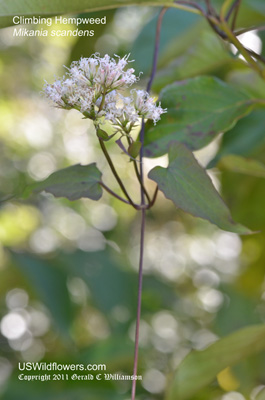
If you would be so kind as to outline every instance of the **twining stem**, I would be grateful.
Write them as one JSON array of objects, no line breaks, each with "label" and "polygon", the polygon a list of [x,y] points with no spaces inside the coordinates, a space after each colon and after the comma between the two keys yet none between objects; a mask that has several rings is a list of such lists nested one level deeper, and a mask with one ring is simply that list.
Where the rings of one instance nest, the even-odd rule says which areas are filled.
[{"label": "twining stem", "polygon": [[[139,333],[141,313],[142,284],[143,282],[143,267],[144,245],[146,214],[145,203],[144,182],[143,158],[143,154],[144,134],[145,128],[144,119],[142,119],[142,124],[140,134],[140,141],[142,145],[140,151],[140,179],[142,183],[140,188],[141,198],[141,206],[143,207],[141,211],[141,224],[140,247],[139,265],[138,280],[138,291],[137,308],[137,312],[135,334],[135,350],[134,357],[133,376],[137,375],[138,365],[139,341]],[[157,66],[157,62],[159,49],[159,43],[162,20],[164,15],[167,8],[164,7],[160,12],[157,23],[156,29],[155,46],[154,53],[151,76],[147,86],[147,90],[149,93],[155,76]],[[132,382],[131,400],[135,400],[136,390],[136,378]],[[149,207],[154,204],[157,194],[158,188],[156,188],[155,193]]]},{"label": "twining stem", "polygon": [[226,18],[227,20],[228,21],[232,13],[234,12],[234,14],[231,27],[232,31],[234,31],[236,23],[236,21],[240,7],[241,3],[241,0],[235,0],[227,14]]},{"label": "twining stem", "polygon": [[[143,277],[143,263],[144,247],[144,243],[146,215],[146,210],[142,208],[141,213],[141,224],[140,247],[139,269],[138,278],[138,289],[137,312],[136,324],[135,335],[135,347],[134,360],[133,375],[136,376],[137,374],[138,361],[139,345],[139,332],[141,312],[142,287]],[[131,400],[135,400],[136,388],[136,378],[132,383],[132,387]]]},{"label": "twining stem", "polygon": [[165,6],[160,12],[158,18],[156,30],[155,45],[154,53],[153,58],[152,68],[151,75],[149,81],[147,85],[147,92],[150,93],[151,87],[156,74],[158,57],[159,49],[159,40],[161,31],[162,21],[164,15],[167,10],[167,9]]},{"label": "twining stem", "polygon": [[120,187],[128,201],[134,208],[138,209],[137,205],[133,202],[126,189],[118,174],[112,161],[105,146],[104,142],[100,139],[99,138],[99,142],[102,150],[110,167],[112,172],[116,179]]}]

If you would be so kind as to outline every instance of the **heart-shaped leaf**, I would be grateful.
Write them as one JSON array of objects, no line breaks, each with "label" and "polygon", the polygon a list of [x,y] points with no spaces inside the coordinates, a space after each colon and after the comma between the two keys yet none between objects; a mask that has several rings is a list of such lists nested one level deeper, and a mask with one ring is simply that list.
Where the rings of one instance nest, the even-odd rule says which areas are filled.
[{"label": "heart-shaped leaf", "polygon": [[172,200],[176,206],[180,208],[186,212],[198,217],[208,220],[222,229],[240,234],[248,234],[252,232],[241,225],[234,222],[228,208],[220,196],[206,172],[198,163],[193,154],[184,144],[176,142],[170,146],[169,155],[169,163],[168,168],[156,167],[150,171],[148,176],[157,183],[160,190],[164,193],[167,198]]}]

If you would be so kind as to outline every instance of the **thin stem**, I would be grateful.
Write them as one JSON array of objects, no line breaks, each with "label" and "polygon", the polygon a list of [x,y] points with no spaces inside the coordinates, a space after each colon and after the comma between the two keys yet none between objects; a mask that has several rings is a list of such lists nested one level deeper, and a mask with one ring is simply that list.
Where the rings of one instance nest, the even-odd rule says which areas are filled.
[{"label": "thin stem", "polygon": [[196,3],[192,1],[188,0],[175,0],[174,4],[179,5],[186,5],[193,8],[195,10],[197,10],[197,13],[205,16],[205,13],[202,7],[201,7]]},{"label": "thin stem", "polygon": [[265,64],[265,57],[264,57],[261,55],[250,49],[246,48],[247,51],[255,58],[264,64]]},{"label": "thin stem", "polygon": [[258,64],[256,62],[248,52],[242,44],[238,39],[233,33],[228,26],[226,21],[222,21],[222,28],[225,33],[230,41],[239,51],[251,67],[259,73],[261,73],[261,71]]},{"label": "thin stem", "polygon": [[[134,166],[134,168],[136,175],[141,187],[143,190],[149,204],[150,206],[151,201],[150,197],[144,185],[139,172],[138,166],[136,160],[133,159],[132,161]],[[129,145],[130,145],[130,139],[127,135],[126,137]]]},{"label": "thin stem", "polygon": [[[141,313],[142,286],[143,278],[143,267],[144,245],[145,228],[146,218],[146,208],[150,208],[154,203],[156,197],[156,193],[151,203],[146,207],[145,202],[145,196],[143,188],[144,186],[143,156],[144,131],[145,129],[144,119],[142,119],[142,124],[140,134],[140,141],[142,145],[140,151],[140,181],[142,182],[141,189],[141,206],[143,207],[141,211],[141,224],[140,247],[139,269],[138,276],[138,292],[137,309],[137,313],[135,335],[135,350],[134,357],[133,376],[137,375],[138,365],[139,341],[139,333]],[[156,32],[154,53],[152,69],[151,75],[147,87],[147,91],[150,92],[151,88],[155,75],[157,66],[157,62],[159,49],[159,44],[161,28],[162,20],[166,10],[165,6],[160,12],[157,23]],[[132,387],[131,400],[135,400],[136,390],[136,379],[134,379],[132,383]]]},{"label": "thin stem", "polygon": [[109,155],[105,146],[104,142],[100,139],[99,138],[99,142],[102,150],[110,167],[112,172],[116,179],[121,189],[131,205],[135,208],[138,209],[136,204],[133,202],[128,193],[119,176]]},{"label": "thin stem", "polygon": [[261,106],[265,106],[265,99],[254,99],[253,102],[253,104],[260,104]]},{"label": "thin stem", "polygon": [[164,15],[167,10],[167,8],[165,7],[160,11],[157,23],[156,31],[155,46],[153,58],[152,68],[151,75],[149,81],[147,85],[147,92],[150,93],[151,87],[156,73],[157,67],[158,56],[159,48],[159,41],[161,30],[162,20]]},{"label": "thin stem", "polygon": [[258,26],[254,26],[246,28],[241,28],[235,31],[234,33],[237,37],[238,36],[245,33],[255,30],[256,31],[264,31],[265,29],[265,25],[262,25]]},{"label": "thin stem", "polygon": [[[140,326],[141,308],[142,291],[143,273],[143,263],[144,247],[145,225],[145,221],[146,211],[144,208],[141,212],[141,225],[140,248],[140,257],[139,264],[138,285],[138,289],[137,312],[136,324],[135,337],[135,347],[134,360],[133,375],[136,376],[137,374],[138,361],[139,345],[139,330]],[[132,391],[131,400],[135,400],[136,388],[136,379],[134,379],[132,385]]]},{"label": "thin stem", "polygon": [[114,197],[123,202],[127,204],[130,204],[129,201],[126,200],[114,192],[106,185],[102,182],[98,183],[110,194]]},{"label": "thin stem", "polygon": [[216,12],[213,6],[212,5],[210,0],[205,0],[206,5],[208,13],[208,14],[212,15],[217,16]]},{"label": "thin stem", "polygon": [[142,180],[138,169],[137,163],[134,159],[133,162],[133,163],[136,175],[139,182],[141,186],[141,187],[143,190],[149,204],[151,204],[151,200],[149,195],[144,185]]},{"label": "thin stem", "polygon": [[211,11],[211,5],[210,0],[205,0],[205,1],[207,8],[208,11]]},{"label": "thin stem", "polygon": [[226,20],[227,22],[234,11],[234,14],[231,27],[232,31],[234,31],[235,25],[241,3],[241,0],[235,0],[233,4],[231,6],[227,13],[226,18]]},{"label": "thin stem", "polygon": [[156,186],[156,188],[154,192],[154,194],[152,200],[150,204],[150,209],[152,207],[156,200],[158,192],[158,186]]},{"label": "thin stem", "polygon": [[179,1],[177,0],[173,3],[165,3],[164,6],[169,8],[169,7],[181,9],[181,10],[189,12],[196,14],[201,15],[201,10],[198,8],[194,8],[194,7],[189,5],[189,2],[183,1]]}]

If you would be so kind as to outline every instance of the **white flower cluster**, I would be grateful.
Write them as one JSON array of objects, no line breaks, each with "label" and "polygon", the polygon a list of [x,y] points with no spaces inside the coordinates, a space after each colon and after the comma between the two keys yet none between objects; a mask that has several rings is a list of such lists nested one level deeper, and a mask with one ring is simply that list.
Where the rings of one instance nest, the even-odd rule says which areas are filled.
[{"label": "white flower cluster", "polygon": [[105,112],[105,119],[110,120],[113,124],[117,125],[121,125],[125,127],[128,123],[133,124],[137,123],[141,117],[148,119],[153,120],[154,124],[159,120],[162,113],[166,112],[166,110],[162,109],[161,105],[156,105],[154,100],[146,91],[142,90],[137,90],[133,89],[130,96],[125,97],[120,94],[118,94],[114,91],[106,96],[106,100],[105,104],[103,108]]},{"label": "white flower cluster", "polygon": [[129,87],[139,79],[135,76],[133,68],[127,68],[129,56],[115,59],[107,55],[101,58],[96,54],[89,58],[82,58],[78,61],[72,63],[66,75],[61,79],[56,80],[53,84],[46,83],[44,89],[45,95],[55,103],[58,107],[66,109],[76,109],[82,113],[85,117],[90,118],[96,122],[101,118],[111,121],[120,130],[124,129],[127,133],[138,121],[140,117],[152,120],[156,123],[159,120],[162,113],[166,112],[160,105],[156,105],[154,99],[150,97],[148,93],[142,90],[132,90],[130,96],[126,97],[122,96],[118,91]]}]

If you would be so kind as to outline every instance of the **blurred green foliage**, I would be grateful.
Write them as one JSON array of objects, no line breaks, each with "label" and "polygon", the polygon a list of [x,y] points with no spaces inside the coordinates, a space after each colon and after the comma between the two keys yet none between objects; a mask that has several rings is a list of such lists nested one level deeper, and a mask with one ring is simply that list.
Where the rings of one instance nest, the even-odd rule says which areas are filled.
[{"label": "blurred green foliage", "polygon": [[[97,400],[130,399],[130,383],[115,381],[71,381],[27,382],[18,380],[18,362],[37,361],[64,363],[106,363],[108,373],[121,372],[131,375],[133,360],[133,346],[137,291],[137,271],[139,222],[137,212],[104,194],[99,204],[87,199],[71,202],[66,199],[55,199],[49,194],[41,194],[19,201],[0,202],[0,291],[1,295],[0,356],[0,395],[3,400],[54,399]],[[265,312],[265,246],[264,179],[218,168],[223,156],[238,155],[264,162],[265,139],[264,110],[260,109],[241,119],[232,129],[217,137],[213,143],[195,154],[201,164],[212,168],[209,172],[232,212],[233,218],[259,233],[244,237],[222,231],[204,221],[185,215],[161,195],[154,209],[148,213],[140,349],[140,371],[144,382],[138,384],[138,400],[163,400],[168,385],[167,378],[191,349],[202,350],[218,338],[250,325],[263,323]],[[107,15],[108,25],[97,27],[93,38],[13,38],[13,27],[0,30],[0,194],[2,199],[44,179],[57,169],[79,163],[86,164],[96,162],[111,186],[117,189],[100,153],[92,125],[73,111],[67,112],[52,108],[40,94],[45,79],[50,81],[64,73],[64,66],[81,56],[88,56],[95,52],[121,55],[131,52],[137,70],[144,72],[143,79],[147,81],[152,57],[157,8],[125,7],[91,14],[95,16]],[[162,41],[158,72],[154,84],[154,94],[158,95],[164,85],[183,79],[205,74],[215,76],[253,96],[265,97],[264,81],[235,55],[229,45],[221,41],[201,18],[178,10],[167,10],[162,30]],[[216,376],[213,382],[190,396],[194,400],[261,400],[265,381],[264,357],[261,353],[225,370]],[[239,27],[263,23],[265,18],[264,1],[248,1],[244,2],[239,18]],[[110,143],[111,150],[131,193],[135,192],[135,183],[131,174],[131,165],[116,146]],[[255,44],[264,55],[265,37],[262,31],[244,37]],[[159,163],[165,166],[165,159],[145,161],[148,169]],[[149,180],[148,187],[153,190],[153,183]]]}]

